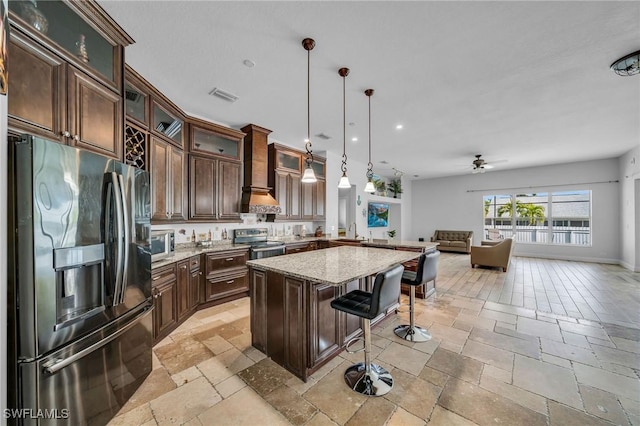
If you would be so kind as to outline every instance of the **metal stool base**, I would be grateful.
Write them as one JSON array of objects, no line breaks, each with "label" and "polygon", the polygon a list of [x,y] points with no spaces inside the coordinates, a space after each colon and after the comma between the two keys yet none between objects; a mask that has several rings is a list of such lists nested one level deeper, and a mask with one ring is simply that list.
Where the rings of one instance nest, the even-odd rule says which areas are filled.
[{"label": "metal stool base", "polygon": [[394,328],[394,332],[397,336],[405,340],[413,342],[424,342],[430,340],[431,336],[427,329],[417,326],[404,325],[400,325]]},{"label": "metal stool base", "polygon": [[372,363],[370,367],[371,372],[368,376],[366,373],[366,367],[364,363],[358,363],[349,367],[345,372],[344,377],[347,384],[354,391],[364,395],[373,396],[382,396],[389,392],[393,386],[393,379],[391,375],[387,370],[380,366]]}]

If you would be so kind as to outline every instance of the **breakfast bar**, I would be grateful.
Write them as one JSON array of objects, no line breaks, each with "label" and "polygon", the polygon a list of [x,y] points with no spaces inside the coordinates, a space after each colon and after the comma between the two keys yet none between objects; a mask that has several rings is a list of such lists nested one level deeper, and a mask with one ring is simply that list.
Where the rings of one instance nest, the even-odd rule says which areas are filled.
[{"label": "breakfast bar", "polygon": [[393,266],[419,257],[420,253],[416,252],[365,247],[342,246],[326,249],[247,261],[250,270],[251,320],[252,345],[303,380],[341,352],[347,341],[361,333],[361,319],[335,310],[329,305],[333,299],[355,289],[371,291],[372,278],[378,273]]}]

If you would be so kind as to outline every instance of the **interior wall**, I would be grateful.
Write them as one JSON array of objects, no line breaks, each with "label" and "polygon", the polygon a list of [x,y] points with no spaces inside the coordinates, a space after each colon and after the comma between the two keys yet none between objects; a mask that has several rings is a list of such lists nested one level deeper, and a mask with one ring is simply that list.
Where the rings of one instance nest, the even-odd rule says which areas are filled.
[{"label": "interior wall", "polygon": [[629,269],[638,271],[640,268],[640,226],[638,222],[640,214],[640,185],[638,182],[640,179],[640,147],[637,147],[622,155],[619,159],[620,201],[620,232],[619,230],[621,255],[620,259],[622,265]]},{"label": "interior wall", "polygon": [[[7,204],[7,182],[8,178],[6,175],[8,168],[7,160],[8,153],[7,146],[7,96],[0,95],[0,141],[2,141],[3,149],[0,149],[0,169],[5,175],[0,181],[0,200],[4,201],[5,207]],[[6,369],[7,357],[7,309],[2,309],[0,316],[0,413],[3,413],[6,406],[7,396],[7,373]],[[7,226],[7,209],[0,209],[0,227],[1,231],[0,244],[0,306],[5,307],[7,306],[7,255],[8,257],[6,232]],[[0,424],[6,424],[6,420],[4,416],[0,416]]]},{"label": "interior wall", "polygon": [[[407,207],[403,208],[400,206],[410,206],[411,191],[406,191],[410,181],[403,182],[403,193],[401,199],[395,199],[368,194],[363,191],[367,182],[366,173],[366,163],[354,160],[351,158],[366,158],[366,151],[352,153],[348,152],[349,157],[348,164],[348,176],[351,184],[355,189],[355,198],[348,207],[354,209],[358,234],[362,237],[369,238],[369,234],[376,238],[388,238],[386,231],[390,229],[397,229],[396,238],[406,239],[410,225],[410,214]],[[342,174],[341,169],[341,157],[327,152],[327,176],[326,181],[327,185],[326,202],[327,213],[326,220],[326,232],[331,232],[331,227],[335,227],[334,236],[337,236],[339,204],[339,195],[337,185]],[[391,223],[389,228],[367,228],[367,208],[369,200],[379,202],[390,202]],[[352,237],[353,231],[348,235]],[[361,147],[366,150],[366,146]]]},{"label": "interior wall", "polygon": [[498,193],[512,193],[538,191],[558,191],[568,189],[586,189],[592,191],[592,247],[587,247],[544,245],[517,243],[514,250],[515,255],[613,263],[619,263],[621,250],[619,242],[620,228],[620,183],[589,183],[619,180],[618,158],[591,161],[502,171],[494,171],[483,174],[457,176],[413,181],[411,210],[412,224],[411,239],[424,237],[427,242],[436,229],[470,230],[474,232],[473,245],[479,245],[483,237],[483,196]]}]

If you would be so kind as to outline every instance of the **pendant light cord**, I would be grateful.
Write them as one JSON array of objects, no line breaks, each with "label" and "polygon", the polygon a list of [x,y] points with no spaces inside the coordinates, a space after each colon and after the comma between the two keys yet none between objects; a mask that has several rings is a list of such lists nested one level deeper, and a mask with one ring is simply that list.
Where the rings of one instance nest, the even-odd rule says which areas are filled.
[{"label": "pendant light cord", "polygon": [[373,164],[371,161],[371,95],[373,95],[373,89],[368,89],[363,92],[368,96],[369,100],[369,163],[367,163],[367,179],[369,179],[373,178]]},{"label": "pendant light cord", "polygon": [[313,161],[313,154],[311,149],[310,128],[310,52],[311,48],[307,50],[308,55],[307,62],[307,140],[305,144],[306,151],[307,155],[305,161],[309,169]]},{"label": "pendant light cord", "polygon": [[343,150],[341,170],[345,175],[347,171],[347,166],[346,143],[346,77],[348,74],[349,70],[345,68],[341,69],[346,71],[341,73],[343,78]]}]

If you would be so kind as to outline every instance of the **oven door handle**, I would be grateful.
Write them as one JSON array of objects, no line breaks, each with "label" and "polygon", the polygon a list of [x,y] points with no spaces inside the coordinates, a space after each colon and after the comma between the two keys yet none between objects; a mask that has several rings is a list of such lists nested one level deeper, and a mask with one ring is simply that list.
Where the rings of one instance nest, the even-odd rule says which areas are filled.
[{"label": "oven door handle", "polygon": [[254,252],[262,252],[274,250],[275,251],[284,251],[285,249],[285,245],[280,245],[282,246],[275,246],[260,248],[252,248],[251,250]]}]

